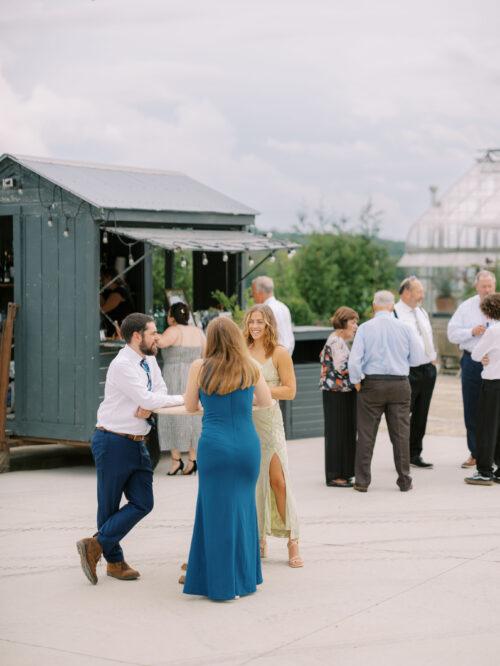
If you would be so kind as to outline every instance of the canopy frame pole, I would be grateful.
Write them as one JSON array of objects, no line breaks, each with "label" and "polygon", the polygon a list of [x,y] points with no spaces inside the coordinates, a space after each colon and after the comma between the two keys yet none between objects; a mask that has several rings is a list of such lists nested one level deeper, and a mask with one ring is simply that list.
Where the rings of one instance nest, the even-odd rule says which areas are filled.
[{"label": "canopy frame pole", "polygon": [[100,289],[99,294],[100,294],[110,286],[118,278],[123,277],[126,273],[134,268],[139,264],[146,258],[152,254],[154,250],[154,246],[152,246],[151,249],[146,252],[140,257],[122,271],[118,273],[116,277],[115,277]]},{"label": "canopy frame pole", "polygon": [[260,266],[272,256],[275,252],[275,250],[271,251],[269,254],[258,263],[254,266],[244,275],[237,281],[237,284],[240,284],[242,282],[250,275]]}]

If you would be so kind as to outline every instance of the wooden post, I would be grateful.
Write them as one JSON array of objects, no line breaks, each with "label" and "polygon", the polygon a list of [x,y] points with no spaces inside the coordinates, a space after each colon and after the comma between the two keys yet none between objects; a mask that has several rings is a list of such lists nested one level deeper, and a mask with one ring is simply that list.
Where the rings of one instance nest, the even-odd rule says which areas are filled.
[{"label": "wooden post", "polygon": [[10,453],[6,435],[7,406],[6,403],[9,381],[9,370],[11,358],[11,352],[13,335],[14,321],[18,307],[16,303],[9,303],[7,315],[1,336],[0,347],[0,473],[9,471],[10,467]]}]

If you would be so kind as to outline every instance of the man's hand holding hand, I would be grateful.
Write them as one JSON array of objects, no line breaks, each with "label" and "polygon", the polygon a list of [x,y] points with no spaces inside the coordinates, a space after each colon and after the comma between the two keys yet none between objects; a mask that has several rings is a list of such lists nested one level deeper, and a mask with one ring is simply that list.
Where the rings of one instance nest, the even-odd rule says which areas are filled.
[{"label": "man's hand holding hand", "polygon": [[472,330],[472,335],[475,337],[483,335],[486,330],[486,327],[483,325],[476,325]]},{"label": "man's hand holding hand", "polygon": [[150,410],[147,410],[140,407],[138,407],[135,416],[138,418],[146,419],[150,417],[152,413]]},{"label": "man's hand holding hand", "polygon": [[361,389],[361,383],[357,383],[356,385],[355,383],[355,388],[358,393]]}]

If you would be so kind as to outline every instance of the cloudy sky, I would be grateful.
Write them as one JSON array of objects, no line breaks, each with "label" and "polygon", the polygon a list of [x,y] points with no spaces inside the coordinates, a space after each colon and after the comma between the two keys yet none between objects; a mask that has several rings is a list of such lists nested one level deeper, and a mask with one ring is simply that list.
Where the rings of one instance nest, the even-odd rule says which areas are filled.
[{"label": "cloudy sky", "polygon": [[445,189],[471,166],[480,148],[500,146],[500,2],[494,0],[249,0],[27,0],[16,2],[0,2],[0,151],[182,171],[261,211],[259,227],[291,229],[299,208],[322,209],[354,218],[369,197],[384,212],[383,237],[404,238],[409,226],[428,207],[430,183]]}]

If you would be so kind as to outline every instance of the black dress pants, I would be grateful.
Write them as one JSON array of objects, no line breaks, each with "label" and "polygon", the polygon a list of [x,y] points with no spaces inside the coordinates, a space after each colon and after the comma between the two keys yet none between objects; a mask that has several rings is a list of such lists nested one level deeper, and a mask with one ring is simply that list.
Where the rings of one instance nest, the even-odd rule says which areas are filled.
[{"label": "black dress pants", "polygon": [[477,428],[477,450],[476,454],[477,458],[477,471],[484,476],[493,476],[493,462],[497,467],[496,476],[500,475],[498,468],[500,468],[500,379],[494,380],[484,380],[483,378],[479,398]]},{"label": "black dress pants", "polygon": [[327,483],[332,480],[342,478],[347,480],[354,476],[354,467],[356,440],[356,390],[347,392],[331,391],[322,391],[323,398],[325,433],[325,474]]},{"label": "black dress pants", "polygon": [[410,440],[410,459],[421,457],[423,445],[423,439],[425,435],[429,409],[436,380],[437,371],[435,365],[430,363],[410,368],[409,378],[411,389],[411,399]]}]

